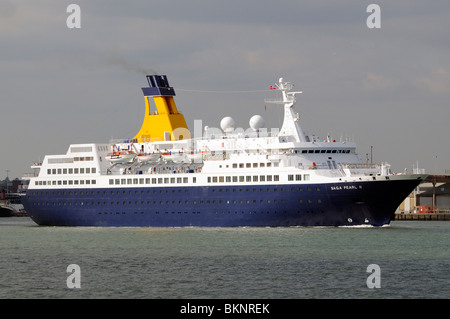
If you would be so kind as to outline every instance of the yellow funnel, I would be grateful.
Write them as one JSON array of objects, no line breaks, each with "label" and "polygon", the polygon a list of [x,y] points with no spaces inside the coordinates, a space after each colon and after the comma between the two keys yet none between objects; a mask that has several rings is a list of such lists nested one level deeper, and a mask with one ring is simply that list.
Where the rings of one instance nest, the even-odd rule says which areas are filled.
[{"label": "yellow funnel", "polygon": [[[147,79],[149,84],[149,88],[142,88],[145,98],[145,105],[146,105],[144,121],[140,130],[134,138],[138,143],[169,140],[191,139],[191,135],[188,129],[183,115],[178,112],[173,96],[175,96],[175,91],[169,84],[165,75],[147,75]],[[153,97],[157,111],[151,112],[149,100],[149,96]]]}]

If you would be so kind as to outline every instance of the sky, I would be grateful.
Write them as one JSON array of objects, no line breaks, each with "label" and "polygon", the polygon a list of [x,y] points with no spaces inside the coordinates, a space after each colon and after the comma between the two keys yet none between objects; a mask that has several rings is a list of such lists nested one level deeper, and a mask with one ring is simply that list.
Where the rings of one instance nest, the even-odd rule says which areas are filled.
[{"label": "sky", "polygon": [[[441,174],[450,169],[450,2],[437,0],[358,1],[242,0],[157,0],[118,1],[56,0],[0,0],[0,179],[20,177],[31,170],[30,165],[48,154],[65,154],[71,143],[106,143],[112,138],[132,138],[141,128],[145,107],[141,88],[147,86],[145,75],[154,72],[166,75],[176,92],[175,101],[179,110],[184,114],[188,127],[193,129],[195,119],[211,127],[220,127],[220,120],[227,115],[233,117],[237,126],[247,129],[249,120],[255,113],[264,117],[267,128],[281,127],[282,111],[279,106],[265,104],[264,99],[278,97],[268,88],[282,77],[304,93],[297,96],[297,110],[300,114],[302,129],[311,135],[353,138],[363,159],[372,151],[373,162],[388,162],[396,173],[418,166],[431,174]],[[377,3],[380,9],[380,28],[369,28],[367,6]],[[66,21],[73,12],[66,9],[73,2],[80,7],[80,28],[69,28]]]}]

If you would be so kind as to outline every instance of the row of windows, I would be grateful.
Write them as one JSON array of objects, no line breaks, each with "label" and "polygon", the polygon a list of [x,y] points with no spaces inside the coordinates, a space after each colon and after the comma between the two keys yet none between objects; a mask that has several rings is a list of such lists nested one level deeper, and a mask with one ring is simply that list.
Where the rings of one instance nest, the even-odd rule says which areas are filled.
[{"label": "row of windows", "polygon": [[47,173],[48,175],[65,174],[95,174],[96,172],[96,168],[55,168],[51,169],[47,169]]},{"label": "row of windows", "polygon": [[[157,184],[185,184],[189,183],[189,177],[167,177],[161,178],[123,178],[109,179],[109,185],[122,185]],[[274,181],[276,182],[280,180],[279,175],[254,175],[250,176],[211,176],[207,178],[208,183],[241,182],[262,182],[266,181],[270,182]],[[53,181],[35,181],[35,185],[73,185],[96,184],[95,180],[57,180]],[[299,181],[303,180],[307,181],[311,178],[309,174],[303,174],[305,175],[298,174],[294,175],[288,175],[288,181]],[[96,173],[96,168],[85,168],[87,169],[80,168],[80,174]],[[56,173],[54,168],[52,172],[48,172],[49,175],[54,174],[61,174],[61,168]],[[67,170],[70,170],[69,174],[73,173],[72,169],[62,169],[66,172],[62,173],[67,175]],[[191,178],[192,183],[196,183],[196,177]],[[78,169],[74,169],[77,170],[74,174],[78,174]]]},{"label": "row of windows", "polygon": [[93,157],[87,156],[89,157],[73,157],[53,158],[49,158],[48,160],[48,164],[64,164],[82,161],[93,161],[94,159],[94,157]]},{"label": "row of windows", "polygon": [[279,181],[279,175],[254,175],[252,176],[218,176],[208,177],[207,179],[208,183],[212,183],[211,182],[215,183],[220,182],[218,183],[229,182],[250,182],[267,181]]},{"label": "row of windows", "polygon": [[[259,211],[261,212],[253,211],[247,211],[249,212],[241,211],[240,212],[236,211],[232,212],[230,211],[224,212],[226,211],[217,212],[216,210],[215,214],[217,215],[222,214],[222,215],[229,214],[227,215],[236,214],[234,215],[241,214],[272,214],[270,213],[275,214],[281,213],[279,214],[284,214],[289,213],[286,211]],[[162,212],[157,211],[153,212],[147,212],[149,213],[153,213],[157,215],[177,215],[200,214],[202,213],[198,211],[186,212],[188,211],[180,212],[182,211],[174,212],[176,211],[167,212],[169,211]],[[128,213],[123,211],[121,212],[116,211],[114,212],[98,212],[99,215],[125,215],[130,213]],[[312,210],[308,210],[304,211],[300,211],[292,212],[293,213],[301,214],[307,212],[305,213],[310,213],[315,212]],[[136,211],[130,214],[138,215],[142,215],[146,214],[143,211],[139,212]],[[323,209],[321,212],[324,213]]]},{"label": "row of windows", "polygon": [[[69,196],[76,195],[74,196],[82,195],[80,196],[89,195],[107,195],[108,192],[112,195],[124,195],[128,194],[130,195],[134,194],[137,195],[139,194],[144,195],[170,193],[174,194],[177,193],[188,193],[188,188],[175,190],[175,189],[167,190],[169,189],[161,190],[163,189],[155,190],[157,189],[149,190],[124,190],[98,191],[100,190],[94,191],[89,190],[83,191],[73,191],[69,190],[63,191],[32,191],[32,196],[62,196]],[[309,192],[314,190],[309,186],[305,188],[303,187],[293,187],[287,188],[283,187],[277,188],[278,187],[270,188],[251,188],[247,187],[243,188],[224,188],[212,189],[212,193],[219,192],[244,192],[242,191],[251,192],[275,192],[279,191],[283,192],[288,191],[294,192],[298,191],[302,192],[305,190]],[[315,189],[317,192],[321,191],[321,188],[317,186]]]},{"label": "row of windows", "polygon": [[[163,178],[161,177],[159,178],[123,178],[109,179],[109,185],[127,185],[150,184],[184,184],[189,183],[188,177],[167,177]],[[262,182],[267,181],[269,182],[276,181],[276,182],[280,180],[279,175],[253,175],[251,176],[209,176],[207,179],[208,183],[212,183],[247,182]],[[302,181],[302,174],[295,174],[295,181]],[[310,178],[310,174],[303,174],[303,180],[308,181]],[[288,181],[294,181],[294,175],[288,175]],[[192,183],[196,183],[196,177],[192,177]]]},{"label": "row of windows", "polygon": [[49,186],[54,185],[52,186],[59,185],[94,185],[96,184],[96,180],[55,180],[51,181],[35,181],[35,185],[43,186],[47,185]]},{"label": "row of windows", "polygon": [[83,152],[92,152],[92,146],[73,146],[70,148],[70,152],[72,153]]},{"label": "row of windows", "polygon": [[[99,215],[118,215],[122,214],[123,215],[127,214],[127,212],[119,212],[115,211],[117,212],[98,212]],[[142,212],[134,212],[134,215],[138,215],[139,214],[143,215],[145,213],[141,211]],[[190,213],[193,214],[200,214],[200,212],[196,211],[194,211]],[[154,213],[159,215],[160,213],[161,212],[157,211]],[[184,211],[184,214],[190,214],[186,211]],[[171,214],[175,214],[177,213],[172,211]],[[170,213],[166,211],[165,214],[169,214]],[[183,213],[179,211],[178,214],[182,214]]]},{"label": "row of windows", "polygon": [[[164,178],[129,178],[113,179],[109,179],[109,185],[130,185],[135,184],[133,185],[142,184],[184,184],[189,183],[189,178],[187,177],[166,177]],[[196,177],[192,177],[192,183],[196,183]]]},{"label": "row of windows", "polygon": [[[334,153],[332,154],[339,153],[343,153],[347,154],[350,153],[350,150],[325,150],[321,149],[323,150],[302,150],[301,154],[306,154],[306,153],[310,154],[315,153],[313,154],[324,153]],[[296,153],[298,152],[296,151],[295,151]]]},{"label": "row of windows", "polygon": [[[153,193],[154,194],[161,193],[159,194],[166,193],[176,193],[176,190],[170,190],[172,191],[166,190],[164,191],[159,189],[159,193],[157,190],[149,190],[145,191],[143,190],[139,191],[135,190],[134,191],[130,190],[126,191],[125,190],[121,191],[117,190],[105,191],[92,191],[88,190],[84,191],[75,191],[67,190],[65,191],[33,191],[30,193],[34,196],[58,196],[62,195],[65,196],[69,195],[69,196],[73,195],[77,196],[80,195],[84,196],[85,195],[107,195],[108,192],[112,195],[124,195],[128,193],[129,195],[136,194],[136,195],[140,193],[142,195],[146,193],[149,194]],[[177,193],[182,193],[183,190],[179,189]],[[188,189],[184,189],[185,194],[188,192]]]},{"label": "row of windows", "polygon": [[[234,168],[250,168],[267,167],[272,167],[272,163],[270,162],[266,163],[260,162],[262,163],[233,163],[232,166]],[[279,163],[275,163],[274,162],[273,167],[278,167],[279,165]],[[219,165],[219,168],[222,168],[222,165]],[[228,165],[226,165],[226,168],[228,168]]]},{"label": "row of windows", "polygon": [[[256,182],[261,181],[259,182],[269,181],[267,182],[275,181],[279,181],[279,175],[254,175],[250,176],[249,175],[245,176],[218,176],[208,177],[207,181],[210,183],[236,182]],[[295,181],[302,181],[302,175],[300,174],[295,174]],[[311,179],[309,174],[303,174],[303,180],[307,181]],[[294,174],[288,176],[288,181],[294,181]]]},{"label": "row of windows", "polygon": [[[300,174],[296,174],[295,176],[295,180],[297,181],[301,181],[302,179],[302,175]],[[293,174],[289,174],[288,177],[288,181],[294,181],[294,176]],[[310,179],[310,175],[308,174],[304,174],[303,177],[304,180],[308,180]]]},{"label": "row of windows", "polygon": [[[258,203],[263,204],[267,203],[268,204],[285,204],[287,200],[283,199],[263,200],[259,200],[192,200],[177,200],[154,201],[111,201],[109,205],[117,206],[124,205],[122,206],[141,205],[151,205],[155,206],[160,205],[166,206],[171,205],[184,205],[217,204],[215,203],[224,204],[256,204]],[[32,206],[96,206],[107,205],[107,201],[100,202],[90,201],[92,202],[87,201],[75,202],[66,201],[64,202],[34,202]],[[319,199],[306,199],[308,200],[299,199],[297,202],[301,204],[306,203],[310,204],[315,203],[321,204],[323,200]]]},{"label": "row of windows", "polygon": [[[153,184],[186,184],[189,182],[188,177],[174,177],[168,178],[129,178],[113,179],[109,179],[109,185],[124,185]],[[52,181],[35,181],[35,185],[85,185],[96,184],[96,180],[56,180]],[[192,177],[192,183],[196,183],[196,177]]]}]

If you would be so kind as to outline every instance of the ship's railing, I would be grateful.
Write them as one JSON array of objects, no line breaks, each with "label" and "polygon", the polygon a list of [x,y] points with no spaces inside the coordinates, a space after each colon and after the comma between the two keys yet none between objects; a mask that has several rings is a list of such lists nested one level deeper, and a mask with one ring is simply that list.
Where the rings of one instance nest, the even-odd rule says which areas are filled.
[{"label": "ship's railing", "polygon": [[266,103],[277,104],[285,104],[290,102],[292,101],[285,101],[282,99],[264,99],[265,104]]},{"label": "ship's railing", "polygon": [[348,170],[351,175],[355,174],[356,175],[361,174],[374,176],[372,175],[390,175],[391,173],[390,169],[390,165],[386,163],[376,164],[378,163],[344,163],[343,165],[342,163],[342,168]]},{"label": "ship's railing", "polygon": [[374,163],[345,163],[341,165],[343,165],[343,168],[348,169],[375,169],[379,168],[379,165]]},{"label": "ship's railing", "polygon": [[204,153],[203,156],[203,160],[225,160],[230,158],[230,152],[222,151],[224,152],[216,151],[209,151],[211,152]]},{"label": "ship's railing", "polygon": [[[319,165],[316,172],[317,175],[328,177],[342,177],[346,175],[344,171],[339,167],[338,169],[332,169],[327,165]],[[313,167],[309,167],[309,169],[314,169]]]},{"label": "ship's railing", "polygon": [[[129,143],[137,143],[138,141],[138,139],[132,138],[123,138],[121,139],[110,139],[110,144],[114,144]],[[151,142],[162,141],[162,139],[160,138],[143,138],[144,142]]]},{"label": "ship's railing", "polygon": [[36,173],[24,173],[22,176],[22,178],[26,179],[27,178],[36,177],[40,174]]},{"label": "ship's railing", "polygon": [[[208,133],[203,136],[189,139],[181,140],[176,141],[178,142],[189,142],[218,140],[243,139],[251,138],[272,137],[279,137],[279,131],[277,130],[274,132],[273,130],[269,131],[263,127],[261,130],[255,131],[248,129],[245,131],[239,131],[228,133],[215,134],[213,133]],[[127,144],[138,143],[138,138],[122,138],[120,139],[110,139],[110,144]],[[165,142],[170,143],[175,141],[167,141],[162,138],[140,138],[139,143]]]},{"label": "ship's railing", "polygon": [[42,166],[43,162],[33,162],[31,166],[32,167],[38,167]]},{"label": "ship's railing", "polygon": [[231,139],[242,139],[255,138],[278,137],[279,135],[279,129],[271,129],[269,132],[267,128],[262,128],[261,130],[255,131],[248,129],[244,131],[239,131],[228,133],[223,133],[223,135],[215,135],[213,134],[205,136],[202,137],[201,140],[208,140]]}]

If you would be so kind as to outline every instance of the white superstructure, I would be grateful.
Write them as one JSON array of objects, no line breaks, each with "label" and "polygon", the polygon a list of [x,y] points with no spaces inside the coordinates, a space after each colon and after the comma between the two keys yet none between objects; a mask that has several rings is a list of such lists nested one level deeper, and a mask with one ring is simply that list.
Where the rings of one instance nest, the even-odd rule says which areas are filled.
[{"label": "white superstructure", "polygon": [[[137,142],[133,139],[113,141],[107,144],[72,144],[65,155],[47,155],[40,166],[40,173],[32,182],[31,188],[76,188],[82,185],[89,188],[116,186],[116,181],[121,180],[117,185],[153,184],[152,180],[156,180],[156,184],[171,184],[174,180],[189,183],[194,181],[199,184],[222,183],[241,183],[260,184],[278,182],[285,183],[303,181],[307,183],[345,181],[382,178],[389,173],[389,165],[362,163],[361,157],[356,153],[356,145],[351,141],[336,140],[329,137],[323,139],[305,134],[299,124],[299,114],[295,112],[296,92],[291,92],[292,85],[281,78],[277,86],[282,93],[282,100],[267,100],[266,103],[276,103],[284,106],[284,119],[282,127],[277,134],[269,133],[261,127],[264,119],[260,116],[254,116],[250,121],[251,131],[234,133],[234,122],[232,118],[223,118],[221,134],[209,134],[206,127],[204,138],[173,141]],[[117,154],[116,159],[111,159],[111,152]],[[127,152],[122,156],[117,152]]]}]

